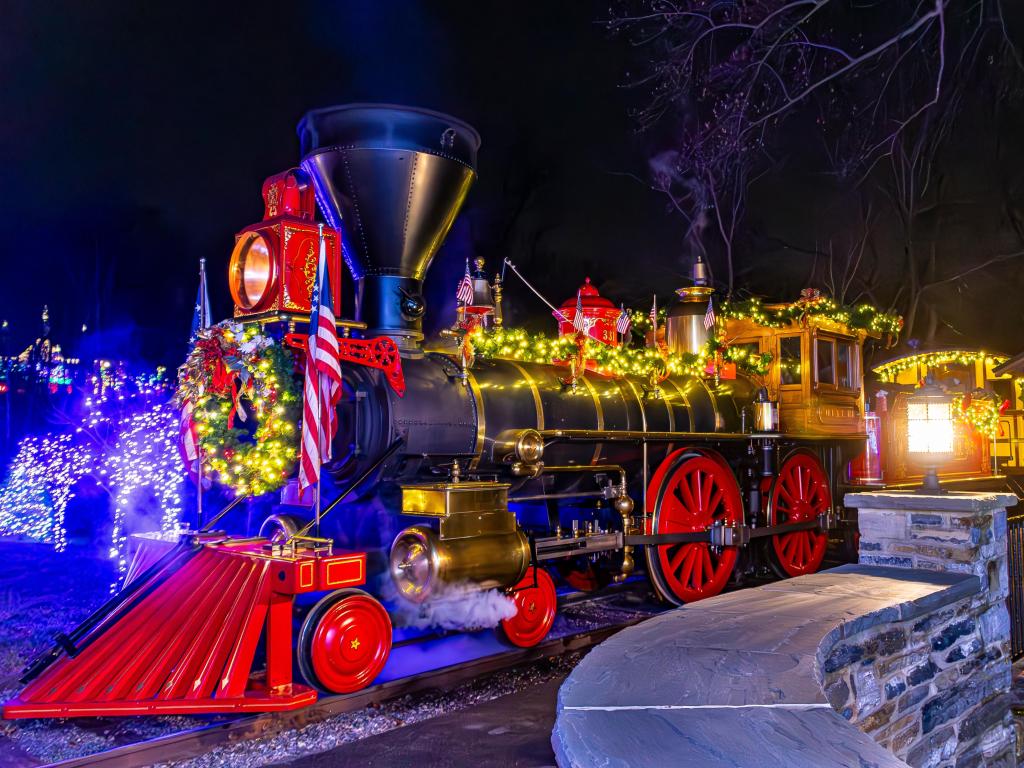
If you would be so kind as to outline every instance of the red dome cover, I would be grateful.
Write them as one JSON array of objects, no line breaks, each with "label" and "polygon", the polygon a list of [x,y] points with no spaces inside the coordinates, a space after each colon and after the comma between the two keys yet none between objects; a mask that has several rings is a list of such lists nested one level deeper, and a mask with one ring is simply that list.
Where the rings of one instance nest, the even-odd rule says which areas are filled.
[{"label": "red dome cover", "polygon": [[[617,309],[609,300],[601,296],[596,288],[591,282],[588,276],[584,283],[579,289],[582,305],[586,309],[592,308],[609,309]],[[574,310],[576,306],[576,295],[574,295],[561,304],[561,309]]]}]

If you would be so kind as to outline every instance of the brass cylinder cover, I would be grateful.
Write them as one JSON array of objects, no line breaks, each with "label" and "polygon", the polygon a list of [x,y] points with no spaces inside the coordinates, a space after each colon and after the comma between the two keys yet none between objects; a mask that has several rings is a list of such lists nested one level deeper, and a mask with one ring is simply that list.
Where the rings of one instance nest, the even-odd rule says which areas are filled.
[{"label": "brass cylinder cover", "polygon": [[390,554],[390,572],[398,591],[409,600],[420,603],[443,594],[445,587],[451,585],[470,585],[477,589],[505,588],[514,584],[523,576],[530,561],[529,543],[524,533],[519,529],[501,533],[488,533],[457,538],[443,538],[429,526],[417,525],[406,529],[397,535]]}]

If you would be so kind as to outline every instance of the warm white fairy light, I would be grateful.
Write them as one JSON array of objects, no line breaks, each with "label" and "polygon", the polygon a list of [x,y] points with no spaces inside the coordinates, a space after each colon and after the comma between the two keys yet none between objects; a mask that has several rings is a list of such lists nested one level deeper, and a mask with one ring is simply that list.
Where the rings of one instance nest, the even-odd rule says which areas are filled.
[{"label": "warm white fairy light", "polygon": [[67,545],[64,515],[68,503],[74,496],[73,488],[94,462],[91,447],[74,441],[71,434],[41,437],[29,437],[22,440],[6,481],[0,489],[0,534],[52,542],[57,551],[63,551]]}]

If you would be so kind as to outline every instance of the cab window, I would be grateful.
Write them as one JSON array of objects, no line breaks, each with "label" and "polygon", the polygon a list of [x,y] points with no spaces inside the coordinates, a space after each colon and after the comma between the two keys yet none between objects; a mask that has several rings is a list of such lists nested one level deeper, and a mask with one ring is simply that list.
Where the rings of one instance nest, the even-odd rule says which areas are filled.
[{"label": "cab window", "polygon": [[782,385],[800,385],[802,381],[801,336],[790,336],[779,338],[779,354],[780,380]]},{"label": "cab window", "polygon": [[854,363],[853,345],[848,342],[838,342],[836,348],[836,369],[838,384],[840,388],[852,389],[856,387],[856,381]]},{"label": "cab window", "polygon": [[836,385],[834,357],[834,341],[823,339],[816,340],[816,366],[817,380],[819,384]]}]

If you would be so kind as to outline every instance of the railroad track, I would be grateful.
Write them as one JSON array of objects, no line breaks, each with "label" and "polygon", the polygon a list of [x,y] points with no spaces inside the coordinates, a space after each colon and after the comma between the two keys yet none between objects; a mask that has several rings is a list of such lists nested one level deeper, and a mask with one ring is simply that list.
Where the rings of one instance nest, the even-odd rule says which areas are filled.
[{"label": "railroad track", "polygon": [[240,716],[140,742],[124,745],[91,755],[49,764],[48,768],[77,768],[81,766],[101,766],[105,768],[137,768],[198,757],[218,746],[282,733],[410,694],[451,689],[476,678],[532,662],[590,648],[624,628],[648,618],[653,614],[639,611],[632,619],[548,640],[530,649],[515,649],[373,686],[353,694],[323,696],[314,704],[301,710]]}]

